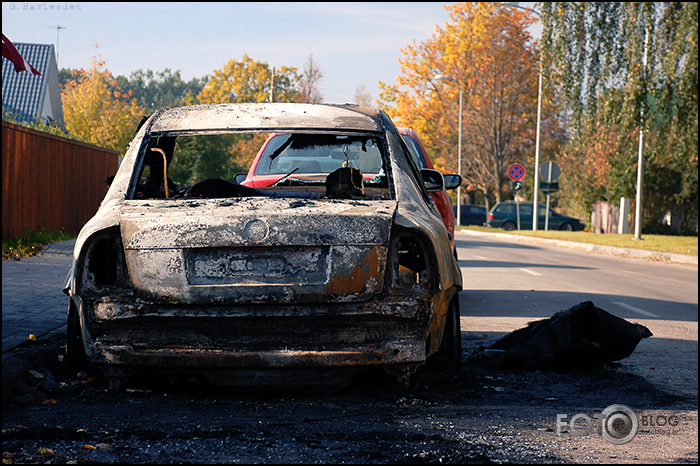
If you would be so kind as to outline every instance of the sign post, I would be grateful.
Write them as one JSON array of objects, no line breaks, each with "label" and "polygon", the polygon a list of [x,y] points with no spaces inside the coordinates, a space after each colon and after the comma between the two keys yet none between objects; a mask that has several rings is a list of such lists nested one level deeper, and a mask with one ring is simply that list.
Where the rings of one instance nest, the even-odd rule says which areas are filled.
[{"label": "sign post", "polygon": [[519,197],[520,181],[524,178],[525,174],[525,169],[522,165],[518,163],[514,163],[509,166],[508,170],[508,174],[510,178],[513,182],[513,186],[516,191],[516,207],[517,225],[517,229],[520,230],[520,220]]},{"label": "sign post", "polygon": [[[546,203],[545,226],[545,231],[548,231],[550,200],[550,193],[558,189],[558,183],[552,183],[560,176],[560,167],[554,162],[549,161],[541,165],[540,172],[543,178],[547,180],[546,183],[542,183],[546,189],[547,198]],[[539,206],[533,206],[537,210]]]}]

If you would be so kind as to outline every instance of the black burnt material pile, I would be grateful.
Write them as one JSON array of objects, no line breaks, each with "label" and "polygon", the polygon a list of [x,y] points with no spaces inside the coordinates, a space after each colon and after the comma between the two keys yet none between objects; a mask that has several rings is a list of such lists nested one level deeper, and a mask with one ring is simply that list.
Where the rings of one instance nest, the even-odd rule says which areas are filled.
[{"label": "black burnt material pile", "polygon": [[630,356],[641,339],[653,336],[648,328],[642,325],[628,322],[597,307],[590,300],[559,312],[549,318],[529,323],[527,327],[512,332],[489,346],[485,352],[488,364],[495,367],[513,369],[548,369],[579,368],[604,364],[620,360]]}]

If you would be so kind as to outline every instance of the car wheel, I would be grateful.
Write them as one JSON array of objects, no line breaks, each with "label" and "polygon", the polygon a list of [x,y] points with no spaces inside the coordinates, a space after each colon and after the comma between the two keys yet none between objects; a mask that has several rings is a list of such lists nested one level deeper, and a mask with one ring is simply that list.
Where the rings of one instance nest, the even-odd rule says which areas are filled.
[{"label": "car wheel", "polygon": [[425,366],[429,371],[446,374],[458,374],[461,368],[462,358],[461,332],[459,302],[459,297],[458,295],[453,298],[449,307],[442,340],[438,351],[430,357]]},{"label": "car wheel", "polygon": [[77,372],[87,366],[87,358],[83,342],[78,311],[73,301],[71,299],[69,306],[67,325],[66,365],[69,372]]},{"label": "car wheel", "polygon": [[559,230],[564,231],[573,231],[573,226],[569,223],[565,223],[560,226]]},{"label": "car wheel", "polygon": [[509,222],[505,222],[502,226],[502,229],[506,231],[514,231],[516,227],[514,223],[510,221],[507,221]]}]

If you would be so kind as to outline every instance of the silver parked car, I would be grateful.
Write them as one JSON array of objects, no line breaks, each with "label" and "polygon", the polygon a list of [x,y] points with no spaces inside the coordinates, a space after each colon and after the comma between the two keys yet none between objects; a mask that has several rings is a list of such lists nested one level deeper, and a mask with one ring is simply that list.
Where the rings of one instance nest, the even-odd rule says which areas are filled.
[{"label": "silver parked car", "polygon": [[[114,389],[141,371],[202,377],[216,385],[347,382],[359,369],[382,368],[405,387],[421,365],[439,371],[455,371],[461,361],[458,295],[463,282],[441,217],[428,193],[442,190],[445,182],[438,171],[417,168],[390,117],[382,111],[350,105],[252,103],[192,106],[158,111],[139,128],[96,215],[85,225],[78,236],[65,291],[69,296],[67,358],[72,367],[88,363],[102,370]],[[284,171],[269,170],[275,179],[261,188],[235,183],[235,173],[197,180],[207,164],[219,170],[228,165],[213,148],[223,141],[251,141],[256,134],[263,142],[269,133],[290,135],[265,151],[265,162],[271,167],[284,161]],[[321,169],[298,170],[306,158],[322,162]]]}]

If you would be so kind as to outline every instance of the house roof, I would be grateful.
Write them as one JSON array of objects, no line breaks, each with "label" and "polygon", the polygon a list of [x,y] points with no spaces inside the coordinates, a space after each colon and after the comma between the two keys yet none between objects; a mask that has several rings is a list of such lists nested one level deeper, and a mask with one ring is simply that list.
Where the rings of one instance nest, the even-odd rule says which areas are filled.
[{"label": "house roof", "polygon": [[57,66],[55,58],[54,48],[52,44],[13,43],[22,57],[41,73],[41,75],[35,75],[29,72],[16,72],[10,60],[2,59],[2,101],[3,113],[8,110],[20,121],[33,121],[38,117],[45,119],[49,118],[63,127],[64,125]]}]

